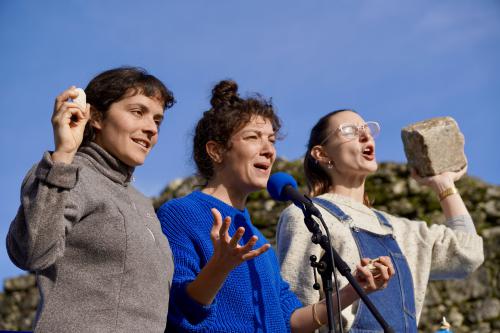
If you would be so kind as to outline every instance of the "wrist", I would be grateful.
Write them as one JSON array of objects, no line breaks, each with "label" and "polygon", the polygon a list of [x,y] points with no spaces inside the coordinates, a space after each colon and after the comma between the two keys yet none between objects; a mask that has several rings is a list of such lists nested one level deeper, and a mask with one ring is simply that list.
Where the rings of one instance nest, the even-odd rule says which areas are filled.
[{"label": "wrist", "polygon": [[223,264],[225,263],[223,262],[219,262],[213,255],[212,258],[209,260],[204,268],[205,271],[209,272],[210,275],[218,280],[225,280],[227,276],[228,276],[232,269]]},{"label": "wrist", "polygon": [[438,191],[438,195],[439,201],[443,201],[446,198],[457,193],[458,193],[458,191],[454,185],[452,186],[447,188],[439,192]]},{"label": "wrist", "polygon": [[72,163],[75,155],[75,153],[68,153],[55,150],[51,155],[51,158],[53,162],[57,162],[61,163],[70,164]]},{"label": "wrist", "polygon": [[454,188],[455,186],[454,181],[448,178],[444,178],[442,179],[436,180],[432,185],[431,183],[431,187],[435,193],[439,195],[442,192],[450,188]]}]

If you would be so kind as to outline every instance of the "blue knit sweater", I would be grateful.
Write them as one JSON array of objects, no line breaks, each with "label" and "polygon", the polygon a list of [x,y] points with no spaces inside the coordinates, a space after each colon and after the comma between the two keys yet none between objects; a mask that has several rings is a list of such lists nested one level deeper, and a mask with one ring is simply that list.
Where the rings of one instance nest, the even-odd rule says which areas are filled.
[{"label": "blue knit sweater", "polygon": [[211,306],[203,306],[190,298],[186,293],[186,285],[192,281],[206,264],[213,254],[213,247],[210,237],[213,219],[210,209],[215,208],[219,210],[223,217],[229,216],[233,219],[228,233],[232,236],[238,227],[243,226],[246,231],[239,245],[245,244],[254,235],[259,236],[255,249],[265,244],[267,240],[252,224],[247,210],[241,211],[209,195],[196,191],[185,197],[172,200],[162,206],[157,213],[163,230],[169,241],[174,257],[175,269],[171,289],[167,331],[178,332],[290,332],[290,318],[293,311],[302,305],[293,292],[289,290],[289,285],[281,277],[278,263],[275,253],[272,249],[252,260],[242,263],[230,273]]}]

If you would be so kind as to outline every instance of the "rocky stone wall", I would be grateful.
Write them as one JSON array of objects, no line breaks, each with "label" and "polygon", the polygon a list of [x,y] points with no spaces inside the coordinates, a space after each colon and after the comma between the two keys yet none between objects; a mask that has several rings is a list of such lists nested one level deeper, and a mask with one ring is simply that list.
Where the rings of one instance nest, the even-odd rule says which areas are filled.
[{"label": "rocky stone wall", "polygon": [[[474,220],[478,231],[484,239],[486,262],[466,280],[430,282],[419,328],[420,332],[432,332],[437,329],[442,316],[446,316],[455,333],[476,332],[500,332],[500,187],[489,185],[472,177],[464,177],[457,186]],[[428,189],[420,186],[410,178],[406,165],[391,163],[381,163],[378,173],[368,179],[366,189],[376,208],[404,217],[435,223],[444,223],[444,217],[440,209],[439,202],[434,193]],[[34,317],[34,312],[39,299],[33,276],[29,275],[5,281],[4,285],[5,293],[0,295],[0,329],[16,329],[25,330],[29,328]],[[286,203],[277,203],[269,197],[265,190],[251,195],[248,205],[254,223],[272,243],[274,243],[275,229],[279,214],[285,207]],[[186,195],[202,183],[198,178],[191,177],[171,182],[154,202],[156,208],[169,199]],[[289,162],[280,159],[275,165],[274,170],[289,172],[297,181],[302,192],[306,191],[301,161]]]}]

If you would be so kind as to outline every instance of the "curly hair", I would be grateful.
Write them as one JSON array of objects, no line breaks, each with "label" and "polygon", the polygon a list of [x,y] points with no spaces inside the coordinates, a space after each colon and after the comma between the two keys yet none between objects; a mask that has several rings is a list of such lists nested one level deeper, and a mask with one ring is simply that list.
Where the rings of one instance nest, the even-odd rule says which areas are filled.
[{"label": "curly hair", "polygon": [[238,131],[251,121],[253,117],[260,116],[270,121],[273,129],[276,134],[279,130],[281,126],[280,121],[273,108],[272,101],[268,100],[257,94],[247,98],[241,98],[238,93],[238,86],[236,82],[231,80],[222,80],[212,88],[211,107],[209,110],[204,112],[202,117],[198,122],[196,126],[193,141],[193,159],[195,162],[199,176],[208,181],[214,176],[214,164],[206,149],[206,142],[213,141],[221,145],[224,149],[231,150],[230,141],[231,136]]},{"label": "curly hair", "polygon": [[[161,102],[164,109],[168,109],[174,105],[175,101],[173,94],[159,79],[154,76],[149,74],[146,70],[138,67],[120,67],[105,71],[99,74],[90,81],[85,89],[87,101],[91,106],[91,117],[99,119],[104,119],[108,110],[112,104],[121,100],[124,98],[140,94],[154,98]],[[85,128],[83,142],[87,143],[93,140],[95,135],[94,130],[89,121]]]}]

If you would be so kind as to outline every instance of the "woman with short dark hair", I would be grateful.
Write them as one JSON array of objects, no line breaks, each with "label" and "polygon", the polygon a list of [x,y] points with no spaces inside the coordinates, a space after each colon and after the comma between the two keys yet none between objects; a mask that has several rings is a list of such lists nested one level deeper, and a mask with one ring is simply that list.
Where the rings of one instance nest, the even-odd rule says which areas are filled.
[{"label": "woman with short dark hair", "polygon": [[35,272],[41,296],[35,324],[35,332],[161,332],[165,329],[170,287],[173,271],[173,262],[168,242],[162,233],[150,200],[130,185],[134,168],[143,164],[147,156],[158,140],[159,129],[165,110],[174,104],[173,94],[158,79],[139,68],[125,67],[105,71],[92,79],[85,90],[88,104],[78,105],[73,99],[82,99],[83,92],[71,87],[57,97],[52,118],[55,146],[54,152],[45,152],[41,161],[29,171],[21,186],[21,205],[15,218],[11,224],[7,238],[7,247],[10,258],[21,269]]}]

